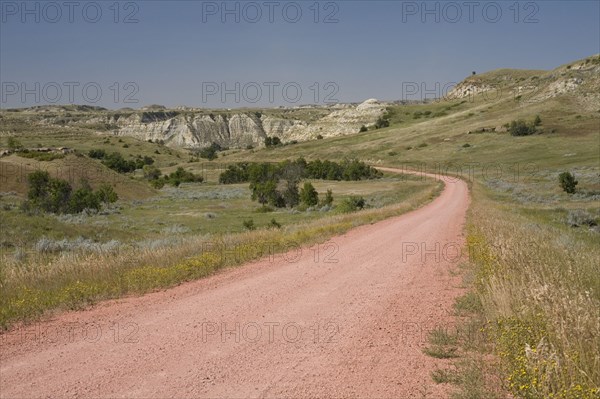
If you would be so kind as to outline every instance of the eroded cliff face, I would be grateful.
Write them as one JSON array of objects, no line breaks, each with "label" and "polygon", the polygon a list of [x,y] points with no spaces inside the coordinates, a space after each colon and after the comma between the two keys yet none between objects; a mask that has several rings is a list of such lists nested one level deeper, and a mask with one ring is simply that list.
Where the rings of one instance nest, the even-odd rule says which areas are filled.
[{"label": "eroded cliff face", "polygon": [[346,105],[331,109],[313,120],[303,120],[253,112],[242,112],[212,113],[188,111],[182,112],[169,110],[136,112],[121,114],[109,114],[92,117],[80,122],[90,125],[99,124],[110,125],[114,134],[120,136],[130,136],[142,140],[164,140],[165,145],[190,148],[200,148],[208,146],[214,142],[226,147],[234,148],[257,147],[264,145],[264,138],[277,136],[284,142],[293,140],[302,141],[313,140],[319,136],[330,137],[357,133],[362,125],[371,126],[385,113],[386,105],[372,98],[359,105]]}]

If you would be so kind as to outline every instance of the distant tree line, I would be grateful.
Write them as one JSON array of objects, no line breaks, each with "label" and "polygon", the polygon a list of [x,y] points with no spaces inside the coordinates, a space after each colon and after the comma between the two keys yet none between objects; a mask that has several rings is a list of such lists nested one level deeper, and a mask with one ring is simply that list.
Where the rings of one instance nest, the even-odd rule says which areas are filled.
[{"label": "distant tree line", "polygon": [[264,206],[269,205],[275,207],[294,207],[302,203],[308,207],[319,205],[324,206],[333,204],[333,196],[331,190],[328,190],[323,200],[319,202],[319,194],[310,182],[305,182],[302,188],[298,188],[299,182],[304,179],[351,180],[373,179],[381,177],[382,173],[358,160],[345,160],[341,163],[319,160],[308,162],[302,158],[292,161],[285,161],[277,163],[240,163],[228,166],[227,170],[220,174],[219,180],[220,184],[250,183],[251,198]]},{"label": "distant tree line", "polygon": [[116,152],[108,153],[102,149],[93,149],[88,152],[89,158],[98,159],[107,167],[120,173],[129,173],[134,171],[137,169],[141,169],[146,165],[150,165],[154,164],[154,158],[147,156],[143,156],[138,155],[134,160],[125,160],[120,153]]},{"label": "distant tree line", "polygon": [[99,210],[103,204],[113,203],[118,200],[118,195],[110,185],[104,184],[94,191],[86,180],[82,180],[80,189],[73,190],[72,186],[66,180],[50,177],[49,173],[45,171],[36,171],[28,175],[28,183],[29,187],[28,198],[23,204],[22,208],[26,211],[40,211],[59,214],[64,213],[79,213],[86,209]]},{"label": "distant tree line", "polygon": [[295,174],[300,179],[316,179],[340,181],[355,181],[380,178],[383,173],[359,160],[345,160],[340,163],[327,160],[306,161],[303,157],[293,161],[285,161],[277,163],[253,163],[245,162],[229,165],[225,171],[220,174],[219,181],[222,184],[230,184],[250,182],[256,182],[258,176],[268,176],[274,179],[283,175]]},{"label": "distant tree line", "polygon": [[164,176],[158,167],[151,165],[146,165],[143,169],[144,177],[149,180],[153,187],[158,189],[163,188],[165,184],[169,184],[177,188],[182,183],[203,182],[203,177],[186,170],[182,167],[178,167],[175,172],[165,175]]}]

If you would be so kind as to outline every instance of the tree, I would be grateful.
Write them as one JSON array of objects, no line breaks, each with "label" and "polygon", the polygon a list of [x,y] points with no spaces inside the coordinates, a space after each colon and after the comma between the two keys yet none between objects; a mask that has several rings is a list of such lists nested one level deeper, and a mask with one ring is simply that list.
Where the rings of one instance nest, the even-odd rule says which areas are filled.
[{"label": "tree", "polygon": [[78,189],[70,196],[69,203],[69,212],[74,213],[79,213],[86,209],[93,209],[97,210],[100,209],[100,201],[98,196],[93,191],[91,187],[87,181],[82,181],[82,186]]},{"label": "tree", "polygon": [[318,204],[318,194],[316,190],[313,185],[309,182],[305,182],[300,192],[300,198],[301,202],[308,206],[314,206]]},{"label": "tree", "polygon": [[217,153],[222,150],[222,147],[217,143],[213,142],[210,146],[204,148],[199,151],[199,156],[202,158],[208,159],[210,162],[218,157]]},{"label": "tree", "polygon": [[564,191],[570,194],[571,194],[575,193],[578,182],[575,178],[574,175],[569,172],[562,172],[559,176],[559,181],[560,185]]},{"label": "tree", "polygon": [[100,202],[108,204],[109,203],[113,203],[117,201],[118,200],[118,196],[116,192],[114,191],[113,187],[106,183],[103,183],[98,189],[96,193],[97,196]]},{"label": "tree", "polygon": [[48,171],[36,171],[28,175],[28,183],[29,185],[28,198],[33,201],[37,201],[47,195],[47,189],[49,184],[50,178]]},{"label": "tree", "polygon": [[534,121],[533,125],[536,126],[536,127],[541,125],[542,121],[539,115],[537,115]]},{"label": "tree", "polygon": [[265,182],[251,183],[252,196],[252,200],[258,201],[261,205],[265,205],[268,203],[275,206],[277,203],[278,193],[277,195],[276,184],[274,180],[269,180]]},{"label": "tree", "polygon": [[289,179],[287,180],[281,180],[278,185],[278,189],[277,191],[282,201],[282,202],[274,204],[273,205],[280,207],[286,206],[291,208],[299,204],[300,200],[300,195],[298,189],[298,184],[297,180],[293,179]]},{"label": "tree", "polygon": [[325,197],[322,202],[322,205],[327,206],[331,206],[334,200],[331,189],[328,189],[326,193]]}]

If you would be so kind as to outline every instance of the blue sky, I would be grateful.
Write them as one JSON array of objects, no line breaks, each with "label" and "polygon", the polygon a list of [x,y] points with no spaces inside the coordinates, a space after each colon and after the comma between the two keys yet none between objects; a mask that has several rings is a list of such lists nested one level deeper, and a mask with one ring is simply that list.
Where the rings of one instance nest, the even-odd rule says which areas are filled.
[{"label": "blue sky", "polygon": [[1,108],[21,107],[54,102],[97,105],[115,109],[128,106],[135,108],[154,103],[169,106],[186,105],[200,107],[288,106],[325,101],[355,102],[374,97],[387,100],[425,97],[424,91],[408,96],[407,85],[417,86],[435,93],[475,71],[483,72],[499,68],[552,69],[562,64],[600,52],[600,1],[527,1],[468,2],[344,1],[203,2],[199,1],[101,1],[77,1],[75,6],[66,6],[63,0],[51,2],[2,1],[0,5],[0,54]]}]

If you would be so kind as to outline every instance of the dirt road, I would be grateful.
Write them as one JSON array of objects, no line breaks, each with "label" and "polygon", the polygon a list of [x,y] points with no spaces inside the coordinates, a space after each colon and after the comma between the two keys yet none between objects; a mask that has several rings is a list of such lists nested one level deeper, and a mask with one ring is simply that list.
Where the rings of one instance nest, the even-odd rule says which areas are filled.
[{"label": "dirt road", "polygon": [[452,277],[448,271],[456,267],[459,248],[464,244],[463,227],[469,199],[466,183],[459,181],[448,183],[441,196],[423,208],[405,215],[355,229],[326,243],[225,271],[209,278],[150,295],[102,303],[86,311],[65,313],[45,322],[3,335],[0,357],[0,397],[102,397],[147,398],[336,397],[383,398],[446,397],[448,388],[432,383],[429,372],[446,361],[430,358],[422,353],[429,331],[437,326],[450,326],[453,299],[461,293],[459,277]]}]

